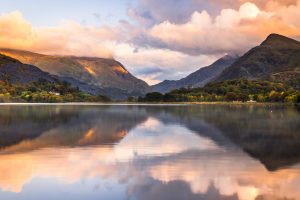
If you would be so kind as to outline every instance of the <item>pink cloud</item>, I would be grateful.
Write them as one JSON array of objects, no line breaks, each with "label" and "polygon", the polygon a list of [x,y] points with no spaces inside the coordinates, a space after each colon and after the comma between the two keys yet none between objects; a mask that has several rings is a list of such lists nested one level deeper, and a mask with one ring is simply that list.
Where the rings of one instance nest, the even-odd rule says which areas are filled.
[{"label": "pink cloud", "polygon": [[115,41],[119,39],[121,32],[118,32],[116,28],[108,27],[110,26],[94,27],[82,26],[74,22],[67,22],[56,27],[34,27],[22,17],[21,13],[17,11],[0,16],[0,46],[3,48],[9,48],[27,50],[41,53],[50,54],[75,55],[86,56],[112,57],[113,53],[109,45],[105,44],[108,42]]},{"label": "pink cloud", "polygon": [[260,9],[253,3],[246,2],[237,9],[223,9],[218,16],[214,17],[210,15],[207,11],[198,12],[194,12],[189,21],[182,24],[177,24],[165,21],[152,27],[148,32],[148,36],[160,41],[165,48],[183,52],[194,55],[205,54],[228,53],[242,53],[252,47],[257,45],[268,35],[273,32],[293,37],[300,37],[300,31],[299,25],[300,18],[300,14],[296,11],[300,9],[300,0],[297,5],[284,6],[275,11],[267,11]]}]

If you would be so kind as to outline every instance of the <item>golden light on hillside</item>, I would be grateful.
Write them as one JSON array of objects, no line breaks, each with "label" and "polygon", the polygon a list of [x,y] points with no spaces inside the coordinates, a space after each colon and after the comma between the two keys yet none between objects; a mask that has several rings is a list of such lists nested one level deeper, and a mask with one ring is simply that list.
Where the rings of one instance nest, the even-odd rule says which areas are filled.
[{"label": "golden light on hillside", "polygon": [[87,66],[84,67],[86,71],[90,74],[95,76],[96,74],[94,70]]},{"label": "golden light on hillside", "polygon": [[113,69],[115,72],[123,74],[128,74],[128,71],[121,66],[114,66]]},{"label": "golden light on hillside", "polygon": [[23,63],[28,64],[28,58],[27,60],[25,56],[20,56],[16,55],[6,52],[4,52],[0,51],[0,53],[4,55],[18,60],[22,62]]}]

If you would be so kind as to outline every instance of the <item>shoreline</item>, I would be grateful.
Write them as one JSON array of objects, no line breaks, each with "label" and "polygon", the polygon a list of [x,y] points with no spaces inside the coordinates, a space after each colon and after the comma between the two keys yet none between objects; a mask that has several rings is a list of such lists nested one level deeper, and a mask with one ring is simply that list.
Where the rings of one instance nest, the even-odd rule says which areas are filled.
[{"label": "shoreline", "polygon": [[300,106],[300,104],[292,104],[276,102],[167,102],[169,103],[151,102],[147,103],[147,102],[143,103],[127,102],[113,102],[109,103],[99,102],[78,102],[56,103],[17,103],[10,102],[12,103],[0,103],[0,106],[27,106],[25,105],[32,106],[44,106],[49,105],[49,106],[53,105],[78,106],[83,105],[90,106],[121,106],[178,106],[199,105],[245,105],[264,106]]}]

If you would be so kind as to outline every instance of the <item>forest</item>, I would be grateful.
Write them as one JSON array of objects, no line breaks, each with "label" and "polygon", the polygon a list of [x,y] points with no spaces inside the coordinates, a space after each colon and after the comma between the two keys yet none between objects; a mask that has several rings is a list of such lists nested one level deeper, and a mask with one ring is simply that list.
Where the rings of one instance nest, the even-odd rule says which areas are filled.
[{"label": "forest", "polygon": [[[231,102],[235,101],[244,102],[250,101],[261,102],[275,102],[296,103],[300,103],[300,95],[299,88],[300,78],[283,83],[284,82],[276,82],[256,80],[230,80],[222,82],[216,83],[210,83],[205,86],[201,88],[185,88],[177,89],[165,94],[154,92],[146,94],[145,97],[139,97],[136,101],[143,102],[224,102],[222,101]],[[129,101],[133,101],[132,97]]]},{"label": "forest", "polygon": [[108,102],[112,100],[105,96],[95,96],[85,93],[81,91],[77,88],[72,87],[69,83],[57,80],[54,82],[47,81],[43,79],[39,79],[38,81],[28,84],[23,85],[19,84],[11,84],[6,81],[0,81],[0,102],[4,103],[15,102],[19,102],[42,103],[53,103],[74,102]]}]

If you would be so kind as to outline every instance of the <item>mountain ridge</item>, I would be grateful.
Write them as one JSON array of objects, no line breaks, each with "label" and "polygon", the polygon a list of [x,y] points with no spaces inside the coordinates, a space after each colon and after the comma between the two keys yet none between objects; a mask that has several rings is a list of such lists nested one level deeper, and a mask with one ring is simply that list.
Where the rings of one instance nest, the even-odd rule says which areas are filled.
[{"label": "mountain ridge", "polygon": [[203,67],[198,70],[179,80],[166,80],[160,83],[153,86],[151,86],[152,90],[152,91],[157,92],[165,93],[170,91],[176,89],[191,87],[201,87],[208,83],[214,78],[219,75],[222,71],[228,67],[235,61],[238,59],[238,55],[225,55],[210,65],[205,67]]},{"label": "mountain ridge", "polygon": [[[61,79],[66,81],[72,79],[72,85],[85,92],[95,95],[106,95],[116,99],[124,99],[130,96],[137,96],[145,94],[149,91],[149,87],[147,83],[135,77],[119,62],[113,59],[106,58],[66,56],[57,56],[45,55],[28,51],[10,49],[0,48],[0,53],[16,59],[23,63],[36,66],[42,70],[59,77]],[[115,91],[117,92],[110,92]]]},{"label": "mountain ridge", "polygon": [[274,45],[274,43],[278,43],[282,44],[283,42],[286,43],[293,44],[293,45],[295,44],[299,46],[300,44],[300,42],[294,39],[287,37],[286,36],[274,33],[271,34],[260,44],[261,46],[266,45]]},{"label": "mountain ridge", "polygon": [[281,77],[283,78],[287,76],[291,79],[300,76],[300,42],[296,40],[277,34],[270,34],[260,45],[255,47],[251,49],[242,56],[234,63],[229,67],[222,72],[213,82],[219,82],[227,80],[236,79],[246,79],[253,80],[257,79],[276,80]]}]

